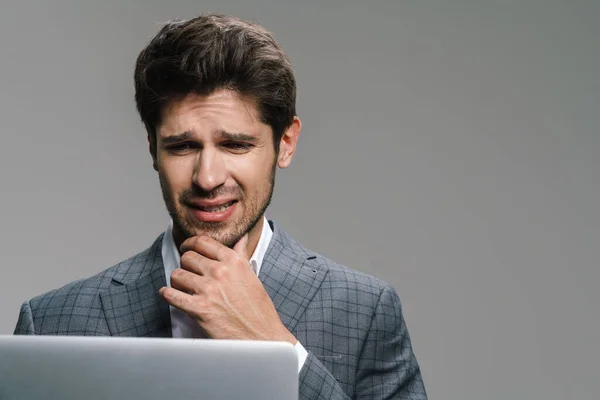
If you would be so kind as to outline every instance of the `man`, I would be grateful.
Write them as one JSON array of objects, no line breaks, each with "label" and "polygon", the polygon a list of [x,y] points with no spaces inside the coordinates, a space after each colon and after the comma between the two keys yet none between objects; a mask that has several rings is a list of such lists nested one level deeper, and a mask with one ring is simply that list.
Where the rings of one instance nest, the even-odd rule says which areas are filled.
[{"label": "man", "polygon": [[426,394],[395,290],[382,281],[340,265],[302,246],[264,216],[273,192],[276,169],[290,166],[302,125],[295,112],[296,81],[289,60],[269,32],[259,25],[222,15],[204,15],[193,19],[167,23],[140,53],[134,73],[136,106],[147,131],[149,149],[171,220],[168,228],[148,249],[88,279],[77,281],[23,303],[14,334],[144,336],[288,341],[294,345],[299,355],[300,399],[426,399]]}]

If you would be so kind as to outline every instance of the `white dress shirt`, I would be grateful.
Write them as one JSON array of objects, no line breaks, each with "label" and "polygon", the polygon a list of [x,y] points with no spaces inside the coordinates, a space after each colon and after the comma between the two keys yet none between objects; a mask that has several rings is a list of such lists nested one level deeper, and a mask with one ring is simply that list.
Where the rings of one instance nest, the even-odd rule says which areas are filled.
[{"label": "white dress shirt", "polygon": [[[205,334],[198,324],[185,313],[173,306],[169,306],[170,312],[172,331],[173,338],[206,338]],[[171,219],[163,238],[161,251],[165,272],[167,286],[171,287],[170,278],[171,274],[175,269],[180,267],[180,254],[173,239],[173,221]],[[263,226],[260,238],[255,250],[250,259],[250,264],[253,270],[258,276],[262,263],[264,257],[272,236],[272,231],[266,218],[263,216]],[[295,347],[298,357],[298,369],[299,373],[304,364],[308,354],[300,342],[298,341]]]}]

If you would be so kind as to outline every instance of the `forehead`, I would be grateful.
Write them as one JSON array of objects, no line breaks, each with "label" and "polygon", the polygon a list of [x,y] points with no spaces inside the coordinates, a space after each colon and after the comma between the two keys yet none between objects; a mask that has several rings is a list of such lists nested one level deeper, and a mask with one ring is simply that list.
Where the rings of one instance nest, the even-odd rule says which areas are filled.
[{"label": "forehead", "polygon": [[254,131],[263,130],[266,125],[261,122],[256,101],[252,98],[230,90],[222,89],[207,95],[189,94],[183,97],[170,101],[162,111],[162,122],[159,127],[159,132],[169,134],[181,130],[206,130],[245,131]]}]

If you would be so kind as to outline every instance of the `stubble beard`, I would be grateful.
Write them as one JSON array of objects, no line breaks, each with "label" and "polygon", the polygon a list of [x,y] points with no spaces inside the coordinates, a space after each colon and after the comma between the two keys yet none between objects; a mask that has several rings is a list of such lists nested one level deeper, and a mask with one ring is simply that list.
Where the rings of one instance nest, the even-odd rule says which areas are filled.
[{"label": "stubble beard", "polygon": [[224,229],[231,222],[215,223],[200,221],[193,216],[186,207],[186,199],[192,198],[199,199],[207,199],[214,198],[221,194],[220,191],[206,193],[199,193],[198,189],[193,188],[181,194],[178,201],[175,200],[163,176],[159,170],[159,179],[164,202],[167,210],[173,221],[173,229],[181,234],[184,240],[194,236],[207,235],[218,241],[231,249],[245,234],[249,232],[258,224],[272,200],[277,165],[274,161],[269,178],[268,195],[262,199],[247,199],[242,192],[239,201],[244,201],[245,213],[237,223],[226,230]]}]

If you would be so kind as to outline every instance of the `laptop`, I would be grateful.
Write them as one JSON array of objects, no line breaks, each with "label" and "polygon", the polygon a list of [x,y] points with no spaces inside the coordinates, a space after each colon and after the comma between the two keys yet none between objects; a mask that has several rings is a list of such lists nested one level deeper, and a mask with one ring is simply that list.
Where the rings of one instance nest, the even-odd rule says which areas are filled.
[{"label": "laptop", "polygon": [[0,400],[82,400],[142,399],[146,400],[211,399],[261,399],[298,400],[298,359],[293,344],[281,342],[242,341],[196,339],[105,337],[43,336],[5,336],[0,336]]}]

